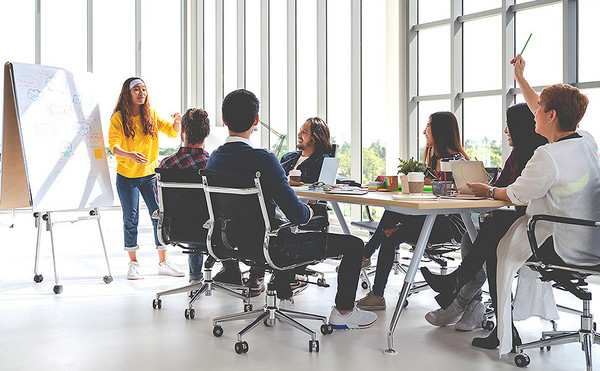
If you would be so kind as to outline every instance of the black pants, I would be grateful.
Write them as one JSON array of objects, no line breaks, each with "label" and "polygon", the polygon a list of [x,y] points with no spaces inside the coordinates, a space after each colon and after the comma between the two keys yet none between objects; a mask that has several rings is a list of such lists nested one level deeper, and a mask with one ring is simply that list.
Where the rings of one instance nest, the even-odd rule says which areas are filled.
[{"label": "black pants", "polygon": [[[342,310],[348,310],[353,309],[354,305],[364,247],[363,241],[355,236],[338,234],[327,233],[327,240],[325,252],[325,257],[331,258],[338,257],[342,257],[339,269],[337,281],[337,291],[335,302],[337,309]],[[292,261],[296,258],[311,257],[314,251],[323,240],[323,233],[307,232],[305,233],[299,233],[288,235],[285,245],[280,248],[289,255],[298,255],[292,257]],[[274,281],[276,288],[278,298],[285,299],[292,297],[292,292],[290,286],[290,274],[293,272],[283,271],[275,271],[275,277]]]}]

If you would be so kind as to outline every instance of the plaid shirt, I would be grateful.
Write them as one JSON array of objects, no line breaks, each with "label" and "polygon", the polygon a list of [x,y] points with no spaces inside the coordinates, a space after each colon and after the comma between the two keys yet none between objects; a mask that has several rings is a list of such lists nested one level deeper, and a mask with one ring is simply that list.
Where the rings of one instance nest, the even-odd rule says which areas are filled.
[{"label": "plaid shirt", "polygon": [[[180,147],[177,153],[175,153],[163,159],[158,168],[186,168],[205,169],[209,156],[208,152],[201,148]],[[158,204],[158,192],[155,180],[154,189],[154,193]]]}]

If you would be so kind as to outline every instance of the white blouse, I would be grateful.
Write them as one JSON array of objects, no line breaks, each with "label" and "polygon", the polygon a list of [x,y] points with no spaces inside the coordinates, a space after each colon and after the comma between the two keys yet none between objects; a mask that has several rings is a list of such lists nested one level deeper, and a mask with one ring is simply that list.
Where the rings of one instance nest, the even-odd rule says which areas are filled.
[{"label": "white blouse", "polygon": [[[593,137],[585,131],[577,131],[581,137],[560,140],[537,148],[520,176],[515,182],[507,187],[507,194],[513,203],[520,204],[529,202],[525,216],[518,219],[510,228],[498,245],[498,264],[497,268],[498,292],[498,334],[500,341],[500,355],[508,353],[512,348],[511,311],[511,295],[512,281],[517,271],[531,255],[531,251],[526,234],[526,226],[530,216],[537,214],[546,214],[585,219],[600,220],[600,164],[598,154],[598,147]],[[541,221],[536,224],[536,239],[540,245],[549,237],[553,235],[555,251],[565,262],[576,265],[600,265],[600,229],[587,227],[563,225]]]}]

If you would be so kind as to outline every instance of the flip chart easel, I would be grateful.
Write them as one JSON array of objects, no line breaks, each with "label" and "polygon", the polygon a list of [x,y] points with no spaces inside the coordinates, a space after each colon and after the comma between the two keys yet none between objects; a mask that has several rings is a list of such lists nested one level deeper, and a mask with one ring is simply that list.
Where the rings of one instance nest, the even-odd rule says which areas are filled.
[{"label": "flip chart easel", "polygon": [[105,283],[110,283],[112,279],[102,232],[98,207],[113,205],[114,199],[107,162],[98,104],[94,96],[95,88],[92,74],[74,74],[65,69],[38,65],[6,62],[5,66],[4,105],[0,191],[0,209],[32,207],[38,230],[34,274],[34,282],[41,282],[43,277],[38,271],[38,266],[42,227],[50,232],[55,280],[54,292],[59,295],[63,287],[59,285],[54,250],[52,213],[64,211],[86,212],[86,216],[69,221],[97,220],[109,274],[103,278]]}]

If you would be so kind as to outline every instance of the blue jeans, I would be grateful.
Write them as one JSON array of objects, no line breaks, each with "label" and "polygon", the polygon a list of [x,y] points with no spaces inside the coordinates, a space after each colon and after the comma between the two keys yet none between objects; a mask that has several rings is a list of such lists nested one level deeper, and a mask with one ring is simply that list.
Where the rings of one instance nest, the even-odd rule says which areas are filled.
[{"label": "blue jeans", "polygon": [[203,278],[203,254],[188,254],[189,276],[189,280],[199,280]]},{"label": "blue jeans", "polygon": [[[155,175],[135,178],[128,178],[121,175],[117,174],[116,186],[122,208],[124,229],[124,241],[125,251],[136,251],[139,247],[137,242],[139,215],[139,195],[141,194],[147,206],[150,217],[158,207],[157,201],[153,186],[155,181]],[[155,244],[157,249],[162,250],[167,248],[160,244],[157,237],[157,219],[151,219],[153,224]]]}]

